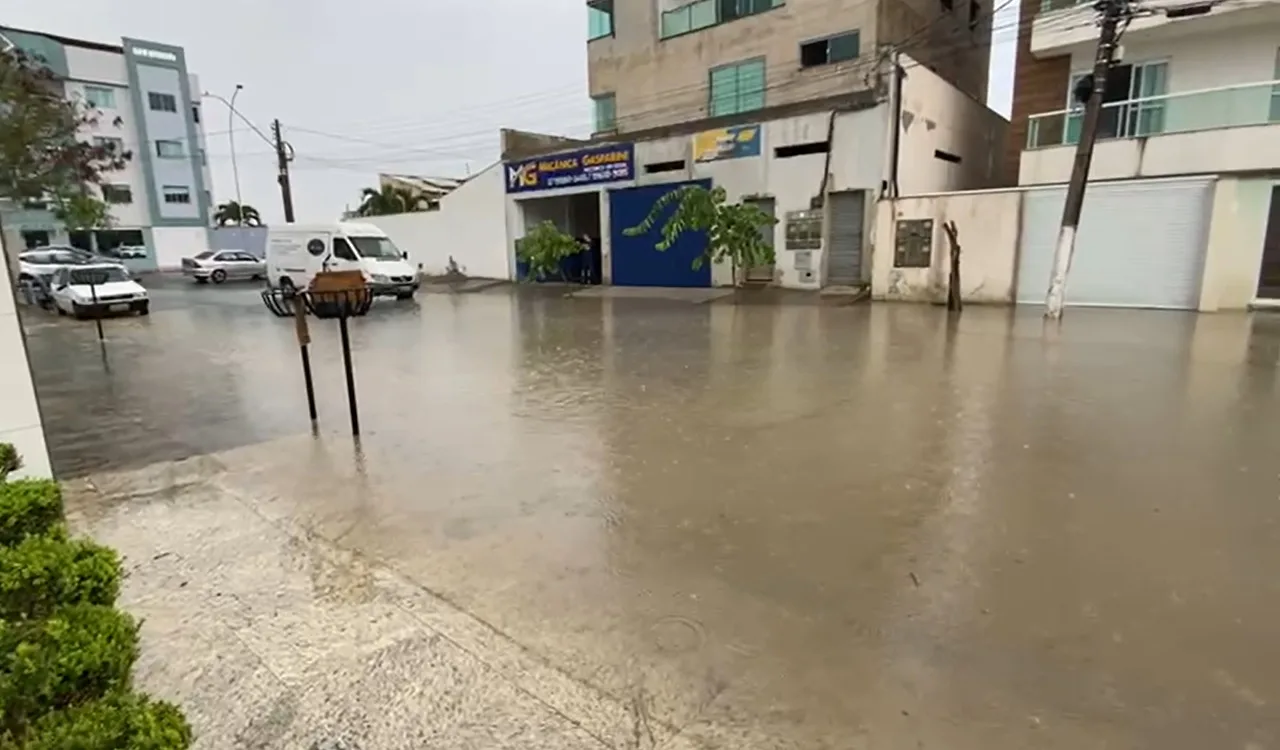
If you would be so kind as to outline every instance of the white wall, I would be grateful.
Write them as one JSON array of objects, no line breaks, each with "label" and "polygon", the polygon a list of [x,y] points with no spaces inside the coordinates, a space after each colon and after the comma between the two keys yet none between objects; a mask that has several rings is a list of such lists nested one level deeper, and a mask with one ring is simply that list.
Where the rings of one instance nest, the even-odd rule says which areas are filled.
[{"label": "white wall", "polygon": [[1200,311],[1244,309],[1255,299],[1272,190],[1278,182],[1271,178],[1244,178],[1224,177],[1219,179],[1215,188],[1205,265],[1201,288]]},{"label": "white wall", "polygon": [[20,324],[16,311],[11,277],[4,249],[0,247],[0,291],[0,364],[0,409],[0,442],[12,443],[22,456],[24,467],[12,478],[31,477],[51,477],[52,473]]},{"label": "white wall", "polygon": [[71,45],[63,45],[67,62],[69,77],[76,80],[97,83],[109,83],[127,87],[129,81],[124,54],[120,52],[110,52]]},{"label": "white wall", "polygon": [[153,227],[151,230],[158,270],[176,270],[181,268],[182,258],[190,257],[209,250],[208,231],[205,227]]},{"label": "white wall", "polygon": [[[898,185],[899,194],[910,195],[928,192],[988,188],[999,184],[1002,157],[1008,124],[1007,120],[961,91],[924,66],[903,55],[902,113],[899,125],[900,129]],[[959,164],[936,158],[934,154],[938,150],[959,156],[962,160]]]},{"label": "white wall", "polygon": [[442,198],[439,210],[359,219],[382,228],[400,249],[408,252],[413,263],[430,275],[445,274],[451,256],[465,275],[480,278],[509,279],[512,272],[508,261],[509,249],[503,166],[499,162],[473,177]]},{"label": "white wall", "polygon": [[[905,197],[880,201],[876,211],[874,252],[872,260],[872,298],[880,300],[923,301],[945,301],[951,267],[949,245],[943,226],[946,221],[955,221],[961,252],[960,274],[962,299],[967,302],[1008,304],[1014,301],[1020,226],[1020,209],[1023,191],[1016,190],[982,191]],[[905,219],[933,219],[931,266],[927,268],[894,268],[897,221]]]}]

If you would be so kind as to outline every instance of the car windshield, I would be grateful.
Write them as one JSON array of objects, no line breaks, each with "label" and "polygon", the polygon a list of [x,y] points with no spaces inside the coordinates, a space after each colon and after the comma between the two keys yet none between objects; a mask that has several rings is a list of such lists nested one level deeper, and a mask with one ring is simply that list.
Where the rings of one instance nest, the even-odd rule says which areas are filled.
[{"label": "car windshield", "polygon": [[79,285],[90,284],[101,284],[115,282],[128,281],[130,277],[124,268],[116,266],[104,266],[100,267],[74,269],[70,271],[70,283]]},{"label": "car windshield", "polygon": [[389,239],[377,237],[351,237],[350,239],[361,257],[379,260],[398,260],[402,258],[401,252]]}]

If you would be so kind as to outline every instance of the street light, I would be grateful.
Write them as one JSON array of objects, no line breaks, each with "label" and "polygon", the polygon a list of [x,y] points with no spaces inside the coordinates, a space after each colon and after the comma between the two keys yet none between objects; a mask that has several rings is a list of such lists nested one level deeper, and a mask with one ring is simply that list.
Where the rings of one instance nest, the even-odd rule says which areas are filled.
[{"label": "street light", "polygon": [[229,101],[223,97],[206,91],[203,96],[221,101],[229,107],[228,120],[228,136],[230,148],[230,153],[236,197],[237,211],[237,226],[243,226],[243,209],[234,140],[234,118],[240,114],[235,109],[235,101],[243,87],[243,84],[236,84],[232,97]]}]

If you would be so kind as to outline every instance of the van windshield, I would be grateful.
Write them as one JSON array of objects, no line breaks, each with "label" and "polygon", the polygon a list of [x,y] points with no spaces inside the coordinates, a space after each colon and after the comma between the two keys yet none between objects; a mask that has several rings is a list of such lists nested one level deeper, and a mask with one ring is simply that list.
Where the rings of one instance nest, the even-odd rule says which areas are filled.
[{"label": "van windshield", "polygon": [[361,257],[378,260],[398,260],[402,258],[401,252],[389,239],[378,237],[349,237]]}]

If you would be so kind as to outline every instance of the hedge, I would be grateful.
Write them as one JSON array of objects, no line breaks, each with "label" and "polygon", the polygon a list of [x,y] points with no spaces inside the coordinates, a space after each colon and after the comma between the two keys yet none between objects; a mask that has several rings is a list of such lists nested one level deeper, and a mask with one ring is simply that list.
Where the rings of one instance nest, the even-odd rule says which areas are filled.
[{"label": "hedge", "polygon": [[19,733],[28,721],[48,711],[76,704],[129,686],[130,668],[138,654],[138,625],[131,616],[110,607],[91,605],[78,605],[59,610],[47,619],[7,624],[0,629],[0,728]]},{"label": "hedge", "polygon": [[192,738],[191,730],[179,709],[166,702],[152,701],[145,696],[129,693],[113,693],[102,699],[44,716],[33,724],[24,741],[0,740],[0,750],[180,750],[189,746]]},{"label": "hedge", "polygon": [[30,535],[44,534],[60,524],[63,512],[63,505],[60,489],[56,483],[39,480],[19,480],[0,483],[0,545],[14,545]]},{"label": "hedge", "polygon": [[112,605],[118,593],[121,575],[121,565],[118,555],[112,550],[87,540],[70,540],[60,531],[42,536],[30,536],[13,547],[0,547],[0,618],[9,619],[39,618],[47,616],[60,606],[79,604]]},{"label": "hedge", "polygon": [[192,741],[191,730],[179,709],[167,703],[154,701],[130,690],[130,670],[138,654],[138,625],[133,618],[113,608],[122,577],[121,559],[114,551],[87,540],[70,539],[63,523],[63,504],[58,484],[49,480],[5,481],[6,475],[22,464],[9,444],[0,443],[0,750],[186,750]]}]

